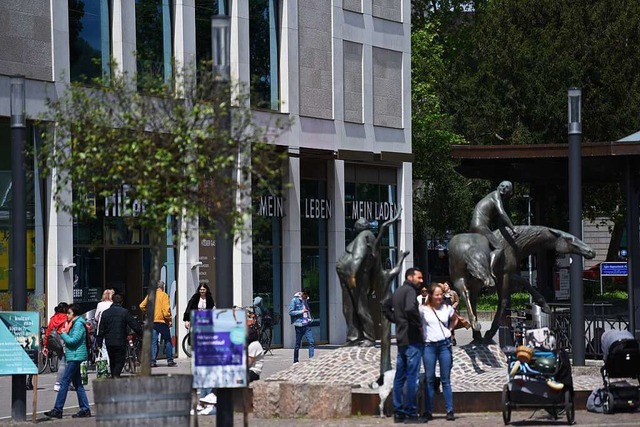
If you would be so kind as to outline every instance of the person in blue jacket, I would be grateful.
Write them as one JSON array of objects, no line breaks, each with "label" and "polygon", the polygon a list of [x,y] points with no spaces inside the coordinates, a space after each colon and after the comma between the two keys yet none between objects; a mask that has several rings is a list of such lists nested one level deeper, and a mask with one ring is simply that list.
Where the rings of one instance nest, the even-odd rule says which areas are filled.
[{"label": "person in blue jacket", "polygon": [[314,358],[314,353],[315,343],[311,326],[312,318],[309,307],[308,300],[310,293],[310,288],[305,288],[301,292],[297,292],[291,300],[289,308],[289,314],[291,318],[291,324],[295,327],[296,337],[294,352],[294,363],[299,363],[299,352],[303,336],[307,339],[309,346],[309,358]]},{"label": "person in blue jacket", "polygon": [[82,310],[78,304],[71,304],[67,311],[67,322],[62,330],[61,337],[65,344],[65,351],[66,367],[60,382],[60,389],[57,395],[53,409],[43,413],[48,417],[61,419],[63,414],[63,410],[70,384],[75,387],[80,410],[71,417],[78,418],[91,417],[91,413],[87,396],[82,381],[80,367],[81,363],[87,360],[88,352],[86,341],[86,334],[85,319],[81,316]]}]

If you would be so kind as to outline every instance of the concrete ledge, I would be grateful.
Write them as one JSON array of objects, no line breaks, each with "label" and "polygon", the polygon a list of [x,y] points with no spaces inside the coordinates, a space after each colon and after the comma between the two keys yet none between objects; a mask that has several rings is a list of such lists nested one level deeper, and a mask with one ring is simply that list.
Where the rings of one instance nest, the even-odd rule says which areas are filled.
[{"label": "concrete ledge", "polygon": [[256,418],[271,418],[275,417],[288,418],[308,417],[315,419],[346,418],[352,414],[352,405],[351,386],[347,384],[302,383],[267,381],[259,381],[253,384],[253,413]]}]

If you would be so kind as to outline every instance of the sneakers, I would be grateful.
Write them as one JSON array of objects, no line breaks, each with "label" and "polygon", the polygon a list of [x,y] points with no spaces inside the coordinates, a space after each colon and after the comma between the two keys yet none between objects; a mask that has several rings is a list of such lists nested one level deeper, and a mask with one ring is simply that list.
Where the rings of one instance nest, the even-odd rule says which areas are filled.
[{"label": "sneakers", "polygon": [[169,367],[173,367],[177,366],[177,363],[175,361],[171,360],[172,361],[168,361],[167,366]]},{"label": "sneakers", "polygon": [[151,364],[152,369],[153,368],[157,368],[158,367],[157,362],[156,364],[155,362]]},{"label": "sneakers", "polygon": [[417,416],[410,416],[405,418],[404,423],[405,424],[421,424],[425,422],[426,421],[422,418],[416,415]]},{"label": "sneakers", "polygon": [[405,417],[405,415],[401,413],[397,413],[395,414],[394,415],[394,423],[404,423]]},{"label": "sneakers", "polygon": [[446,416],[446,420],[449,421],[454,421],[455,419],[455,417],[453,411],[449,411],[451,412],[447,412]]},{"label": "sneakers", "polygon": [[57,392],[60,390],[60,383],[58,382],[56,382],[53,388],[54,391]]},{"label": "sneakers", "polygon": [[216,406],[212,405],[205,407],[204,409],[198,412],[198,415],[216,415],[217,411],[216,410]]},{"label": "sneakers", "polygon": [[72,415],[72,418],[82,418],[91,417],[92,415],[90,410],[81,410],[75,414]]},{"label": "sneakers", "polygon": [[432,413],[425,412],[422,416],[425,420],[429,421],[433,420],[433,416]]},{"label": "sneakers", "polygon": [[48,417],[53,418],[61,419],[62,417],[62,412],[54,408],[54,409],[44,412],[44,415]]}]

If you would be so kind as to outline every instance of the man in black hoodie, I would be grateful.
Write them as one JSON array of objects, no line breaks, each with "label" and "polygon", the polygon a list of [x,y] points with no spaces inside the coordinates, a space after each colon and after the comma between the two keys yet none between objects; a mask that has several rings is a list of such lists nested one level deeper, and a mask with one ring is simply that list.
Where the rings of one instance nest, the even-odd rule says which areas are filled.
[{"label": "man in black hoodie", "polygon": [[112,378],[120,377],[122,371],[125,363],[128,330],[127,332],[127,324],[137,335],[142,336],[143,331],[140,324],[129,312],[126,308],[122,307],[122,303],[123,299],[121,295],[114,295],[112,299],[114,304],[102,313],[101,319],[97,336],[98,338],[97,344],[99,349],[102,345],[102,339],[106,340],[107,350],[111,364],[110,368]]},{"label": "man in black hoodie", "polygon": [[[421,319],[416,298],[420,287],[423,282],[422,272],[416,268],[411,268],[406,271],[404,284],[396,290],[392,297],[387,299],[383,304],[383,313],[388,320],[396,324],[396,334],[398,351],[396,365],[396,371],[393,388],[394,422],[415,423],[425,422],[418,417],[416,404],[419,368],[422,357],[424,342],[421,330]],[[406,383],[406,393],[402,395]]]}]

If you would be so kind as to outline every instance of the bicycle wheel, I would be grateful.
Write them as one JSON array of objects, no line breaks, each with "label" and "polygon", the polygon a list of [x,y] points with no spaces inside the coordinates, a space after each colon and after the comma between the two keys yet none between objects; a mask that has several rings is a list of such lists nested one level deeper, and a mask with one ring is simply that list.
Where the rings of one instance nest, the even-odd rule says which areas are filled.
[{"label": "bicycle wheel", "polygon": [[41,374],[45,372],[48,366],[49,362],[49,358],[44,355],[42,351],[38,351],[38,373]]},{"label": "bicycle wheel", "polygon": [[185,336],[182,341],[182,349],[185,355],[190,358],[192,356],[190,340],[190,333],[186,335]]},{"label": "bicycle wheel", "polygon": [[59,360],[58,357],[57,353],[51,353],[49,359],[49,369],[51,373],[54,373],[58,371]]}]

